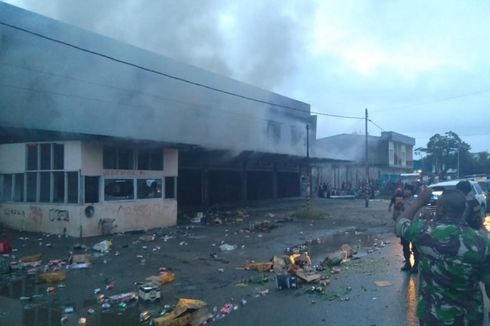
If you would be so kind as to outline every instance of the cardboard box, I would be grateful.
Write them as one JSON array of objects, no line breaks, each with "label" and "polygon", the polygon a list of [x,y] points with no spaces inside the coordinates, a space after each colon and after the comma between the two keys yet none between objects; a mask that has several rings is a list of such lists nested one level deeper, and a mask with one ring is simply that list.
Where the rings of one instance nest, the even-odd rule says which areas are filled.
[{"label": "cardboard box", "polygon": [[52,272],[50,273],[44,273],[40,275],[39,276],[39,280],[42,282],[47,283],[60,282],[65,280],[65,274],[61,272]]},{"label": "cardboard box", "polygon": [[90,263],[90,256],[85,254],[75,254],[69,257],[69,264],[75,264],[86,263]]},{"label": "cardboard box", "polygon": [[268,262],[264,263],[248,263],[245,265],[245,269],[250,270],[255,270],[261,272],[266,272],[270,271],[273,267],[273,263],[271,262]]},{"label": "cardboard box", "polygon": [[204,301],[192,299],[179,299],[175,309],[172,312],[165,316],[153,319],[153,326],[184,326],[188,325],[195,326],[199,326],[212,317],[209,313],[207,304]]}]

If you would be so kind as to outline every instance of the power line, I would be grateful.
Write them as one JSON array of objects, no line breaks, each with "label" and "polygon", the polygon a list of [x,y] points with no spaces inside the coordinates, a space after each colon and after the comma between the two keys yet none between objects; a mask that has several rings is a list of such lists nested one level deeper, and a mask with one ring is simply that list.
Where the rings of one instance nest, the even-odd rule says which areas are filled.
[{"label": "power line", "polygon": [[372,120],[370,119],[368,119],[369,122],[378,128],[382,131],[386,131],[381,127]]},{"label": "power line", "polygon": [[[0,82],[0,87],[20,90],[29,92],[34,93],[41,93],[65,97],[98,102],[106,103],[110,105],[116,105],[120,107],[126,107],[134,109],[148,108],[153,109],[153,107],[141,105],[131,105],[108,100],[104,99],[95,98],[74,94],[68,94],[60,92],[47,90],[43,90],[32,88],[6,84]],[[273,122],[282,125],[296,126],[297,127],[300,123],[293,123],[286,121],[282,121],[270,119],[265,119],[254,117],[239,113],[235,112],[222,110],[218,110],[230,115],[236,115],[241,116],[240,118],[246,118],[252,120],[256,120],[268,122]],[[187,106],[184,101],[178,104],[180,104],[187,108],[196,112],[202,112],[202,110],[198,108],[199,105],[187,103]],[[170,106],[165,108],[171,110],[178,111],[178,108]],[[217,114],[223,115],[223,113],[216,113],[214,109],[210,115]],[[162,98],[161,101],[169,101],[169,100]],[[239,116],[234,118],[239,120]],[[206,107],[201,105],[200,107]]]},{"label": "power line", "polygon": [[116,58],[106,54],[84,48],[80,46],[53,38],[30,30],[0,21],[0,24],[41,38],[73,48],[83,52],[89,53],[94,55],[139,69],[152,73],[176,80],[196,86],[232,96],[259,103],[280,107],[286,109],[305,113],[337,118],[350,119],[365,119],[362,117],[358,117],[335,114],[324,113],[324,112],[309,111],[286,105],[279,104],[232,92],[200,83],[180,77],[172,75],[150,68],[145,67],[128,61]]},{"label": "power line", "polygon": [[321,112],[317,112],[313,111],[310,113],[314,114],[331,117],[341,118],[350,119],[364,120],[365,118],[363,117],[349,116],[333,114],[329,114]]},{"label": "power line", "polygon": [[[9,66],[14,68],[47,75],[55,78],[59,78],[91,84],[116,90],[122,92],[128,92],[140,94],[140,95],[150,97],[159,101],[166,102],[173,102],[185,108],[198,112],[204,109],[216,111],[220,111],[226,114],[234,114],[244,118],[254,120],[271,121],[280,124],[284,124],[295,125],[299,123],[291,124],[292,121],[261,118],[247,114],[221,109],[217,107],[213,107],[206,105],[183,101],[183,100],[176,99],[141,91],[137,91],[132,89],[123,88],[92,81],[90,81],[67,75],[58,74],[37,69],[0,61],[0,65]],[[0,86],[40,93],[42,92],[60,96],[80,98],[80,99],[110,103],[134,108],[138,108],[140,106],[132,106],[125,104],[121,104],[107,100],[73,94],[68,94],[50,90],[41,90],[33,88],[19,86],[0,83]],[[172,107],[166,107],[167,109]]]},{"label": "power line", "polygon": [[77,45],[63,41],[20,27],[0,21],[0,25],[2,25],[31,34],[44,39],[70,47],[88,53],[110,60],[149,72],[196,86],[233,96],[252,101],[264,104],[271,105],[301,112],[310,113],[309,111],[303,110],[298,108],[266,101],[232,92],[221,89],[204,84],[193,81],[180,77],[172,75],[150,68],[145,67],[140,65],[92,50],[87,49]]},{"label": "power line", "polygon": [[362,117],[348,116],[342,115],[323,113],[324,112],[309,111],[285,105],[279,104],[232,92],[221,89],[193,81],[180,77],[172,75],[150,68],[145,67],[125,60],[120,59],[95,51],[87,49],[77,45],[56,39],[30,30],[0,21],[0,24],[41,38],[79,50],[83,52],[89,53],[94,55],[139,69],[152,73],[200,87],[232,96],[233,96],[247,100],[291,110],[305,113],[331,117],[350,119],[365,119]]},{"label": "power line", "polygon": [[486,93],[490,93],[490,89],[486,89],[482,90],[476,91],[469,93],[451,96],[430,101],[411,104],[394,106],[391,108],[387,108],[376,110],[376,109],[372,111],[376,112],[393,111],[408,108],[419,106],[423,106],[431,104],[443,102],[461,98],[469,97],[477,95]]}]

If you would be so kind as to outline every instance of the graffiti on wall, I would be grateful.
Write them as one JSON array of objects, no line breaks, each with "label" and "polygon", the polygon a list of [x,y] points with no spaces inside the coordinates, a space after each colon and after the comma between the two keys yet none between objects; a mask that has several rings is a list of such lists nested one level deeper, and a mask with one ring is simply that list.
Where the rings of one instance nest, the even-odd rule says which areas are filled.
[{"label": "graffiti on wall", "polygon": [[20,216],[25,217],[25,212],[26,211],[13,208],[8,208],[8,207],[3,209],[3,215],[7,217],[14,216]]},{"label": "graffiti on wall", "polygon": [[51,222],[58,221],[58,222],[63,221],[67,222],[70,220],[69,213],[67,210],[51,209],[49,211],[49,219]]},{"label": "graffiti on wall", "polygon": [[43,218],[43,213],[41,208],[37,206],[30,206],[29,218],[33,220],[35,222],[40,222]]}]

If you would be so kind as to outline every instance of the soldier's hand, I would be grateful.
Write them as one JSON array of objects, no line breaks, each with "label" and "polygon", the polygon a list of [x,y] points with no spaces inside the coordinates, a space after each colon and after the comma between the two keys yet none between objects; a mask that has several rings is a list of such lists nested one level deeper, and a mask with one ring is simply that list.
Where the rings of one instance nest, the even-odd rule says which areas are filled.
[{"label": "soldier's hand", "polygon": [[425,205],[429,203],[432,196],[432,190],[429,188],[424,188],[420,193],[418,197],[418,202],[419,200],[420,204]]}]

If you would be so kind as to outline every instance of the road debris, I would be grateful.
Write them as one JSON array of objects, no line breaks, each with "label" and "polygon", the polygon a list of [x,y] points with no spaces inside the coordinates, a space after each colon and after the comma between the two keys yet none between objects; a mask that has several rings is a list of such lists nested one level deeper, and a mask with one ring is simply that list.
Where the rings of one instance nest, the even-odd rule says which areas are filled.
[{"label": "road debris", "polygon": [[174,310],[168,314],[162,317],[154,318],[152,322],[154,326],[169,326],[186,325],[197,326],[202,324],[206,322],[212,318],[212,316],[209,312],[207,303],[203,301],[194,299],[190,299],[180,298]]}]

